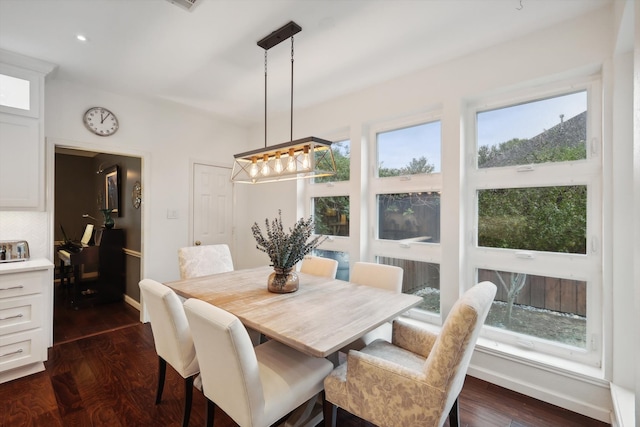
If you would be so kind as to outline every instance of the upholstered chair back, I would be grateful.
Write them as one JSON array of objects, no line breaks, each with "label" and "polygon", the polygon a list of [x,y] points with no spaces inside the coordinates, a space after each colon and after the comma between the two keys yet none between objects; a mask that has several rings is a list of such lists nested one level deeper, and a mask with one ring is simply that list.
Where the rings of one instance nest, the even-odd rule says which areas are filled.
[{"label": "upholstered chair back", "polygon": [[301,264],[300,272],[313,275],[335,279],[338,267],[338,261],[333,259],[322,257],[312,256],[306,256],[303,260]]},{"label": "upholstered chair back", "polygon": [[147,310],[150,320],[157,354],[173,367],[184,378],[197,374],[200,370],[189,325],[180,299],[172,289],[156,281],[149,279],[145,279],[139,282],[143,302]]},{"label": "upholstered chair back", "polygon": [[189,299],[185,304],[186,313],[196,341],[197,351],[200,359],[206,361],[201,368],[202,387],[205,395],[219,406],[241,426],[258,425],[262,417],[265,403],[257,359],[251,340],[244,326],[237,317],[221,309],[199,300]]},{"label": "upholstered chair back", "polygon": [[402,292],[403,269],[399,267],[375,263],[365,262],[357,262],[353,265],[349,281],[353,283],[370,286],[383,289],[392,290],[398,293]]},{"label": "upholstered chair back", "polygon": [[181,279],[185,279],[226,272],[234,270],[233,261],[229,247],[225,244],[218,244],[214,245],[206,245],[186,247],[178,249],[178,256]]},{"label": "upholstered chair back", "polygon": [[464,381],[477,339],[496,293],[496,286],[490,282],[481,282],[464,293],[453,306],[425,362],[423,371],[429,378],[429,383],[433,387],[447,391],[447,399],[444,407],[448,408],[442,413],[439,426],[443,424],[448,414],[448,410],[454,403],[462,389]]}]

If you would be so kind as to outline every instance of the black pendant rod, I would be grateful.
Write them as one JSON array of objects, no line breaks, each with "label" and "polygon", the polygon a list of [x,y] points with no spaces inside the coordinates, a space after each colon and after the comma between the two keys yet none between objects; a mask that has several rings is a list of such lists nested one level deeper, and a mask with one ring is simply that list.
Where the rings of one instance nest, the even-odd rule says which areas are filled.
[{"label": "black pendant rod", "polygon": [[264,75],[264,95],[265,99],[264,124],[265,122],[264,129],[264,139],[265,149],[267,146],[267,50],[265,50],[264,57],[264,68],[265,66]]},{"label": "black pendant rod", "polygon": [[301,26],[292,21],[281,27],[259,41],[256,43],[265,50],[265,149],[267,146],[267,50],[275,46],[285,40],[291,38],[291,69],[290,100],[290,141],[293,141],[293,82],[294,60],[293,36],[302,30]]},{"label": "black pendant rod", "polygon": [[291,76],[290,99],[290,141],[293,141],[293,92],[294,70],[294,38],[295,37],[291,36]]}]

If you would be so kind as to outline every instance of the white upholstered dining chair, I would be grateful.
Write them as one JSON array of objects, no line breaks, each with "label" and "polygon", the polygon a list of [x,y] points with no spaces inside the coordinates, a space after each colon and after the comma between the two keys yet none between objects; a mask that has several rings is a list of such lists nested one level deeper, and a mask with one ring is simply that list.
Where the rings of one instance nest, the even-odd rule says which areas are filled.
[{"label": "white upholstered dining chair", "polygon": [[[402,293],[403,271],[401,267],[375,263],[365,262],[355,262],[352,268],[351,275],[349,281],[356,284],[365,285],[388,290],[398,293]],[[341,349],[340,352],[347,353],[352,349],[359,350],[375,340],[380,339],[391,340],[392,328],[391,323],[388,322],[369,332]]]},{"label": "white upholstered dining chair", "polygon": [[440,333],[436,335],[417,325],[401,319],[394,320],[392,342],[376,340],[360,351],[349,351],[346,363],[339,366],[325,379],[325,395],[324,410],[325,426],[335,426],[336,407],[340,407],[361,418],[382,427],[442,427],[448,415],[450,427],[459,427],[458,400],[477,339],[496,293],[496,286],[490,282],[481,282],[470,289],[455,303],[445,321]]},{"label": "white upholstered dining chair", "polygon": [[[233,261],[229,247],[225,244],[217,244],[215,245],[202,245],[180,248],[178,251],[178,256],[181,280],[209,275],[233,271],[234,269]],[[255,346],[266,339],[257,331],[249,329],[248,332]]]},{"label": "white upholstered dining chair", "polygon": [[307,256],[302,260],[300,272],[313,275],[335,279],[338,267],[338,261],[333,259],[315,256]]},{"label": "white upholstered dining chair", "polygon": [[233,260],[228,245],[224,244],[218,244],[214,245],[204,245],[185,247],[178,249],[178,257],[181,279],[185,279],[226,272],[234,270]]},{"label": "white upholstered dining chair", "polygon": [[199,365],[191,333],[183,307],[182,302],[172,289],[160,283],[150,279],[145,279],[139,282],[143,303],[147,310],[149,316],[159,363],[158,378],[158,384],[156,396],[156,405],[161,402],[166,372],[167,362],[184,378],[185,395],[183,419],[183,427],[188,427],[191,409],[194,380],[199,371]]},{"label": "white upholstered dining chair", "polygon": [[270,426],[287,414],[322,391],[324,378],[332,371],[333,365],[327,359],[308,356],[274,340],[269,341],[254,348],[244,326],[236,316],[218,307],[197,299],[189,299],[183,304],[193,335],[195,345],[201,364],[202,391],[207,399],[207,426],[213,426],[215,406],[219,407],[241,427],[255,427]]}]

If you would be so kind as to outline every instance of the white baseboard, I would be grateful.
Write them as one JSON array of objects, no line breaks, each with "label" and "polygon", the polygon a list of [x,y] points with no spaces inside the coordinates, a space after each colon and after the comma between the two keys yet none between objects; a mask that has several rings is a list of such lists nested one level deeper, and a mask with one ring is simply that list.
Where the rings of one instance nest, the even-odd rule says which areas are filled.
[{"label": "white baseboard", "polygon": [[635,395],[633,391],[619,386],[613,383],[610,384],[613,406],[612,418],[611,422],[613,427],[635,427]]},{"label": "white baseboard", "polygon": [[[491,369],[472,364],[467,373],[472,376],[502,387],[589,417],[603,422],[610,423],[612,411],[608,408],[610,404],[610,389],[585,382],[573,381],[568,387],[576,393],[567,392],[567,385],[559,388],[559,385],[568,380],[564,378],[552,378],[552,375],[527,367],[519,366],[519,375],[513,376],[510,369],[501,370]],[[593,396],[592,400],[584,397],[586,395]],[[554,384],[555,388],[548,385]],[[509,365],[503,361],[503,365]]]},{"label": "white baseboard", "polygon": [[141,306],[140,303],[129,296],[125,294],[124,297],[124,301],[139,311],[141,310]]}]

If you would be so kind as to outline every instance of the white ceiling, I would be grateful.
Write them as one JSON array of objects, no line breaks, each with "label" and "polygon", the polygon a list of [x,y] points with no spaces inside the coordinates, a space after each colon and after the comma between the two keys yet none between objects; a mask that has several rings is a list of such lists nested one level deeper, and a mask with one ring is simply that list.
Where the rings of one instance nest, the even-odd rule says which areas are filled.
[{"label": "white ceiling", "polygon": [[[190,12],[164,0],[0,0],[0,48],[44,60],[59,65],[54,78],[74,81],[117,93],[167,99],[219,114],[246,124],[261,122],[264,112],[264,50],[256,45],[257,41],[291,20],[302,26],[302,32],[295,36],[294,108],[306,107],[441,62],[550,26],[609,4],[613,0],[409,0],[200,0]],[[290,45],[288,41],[268,50],[269,114],[290,108]],[[75,40],[78,33],[86,35],[90,41],[83,43]]]}]

